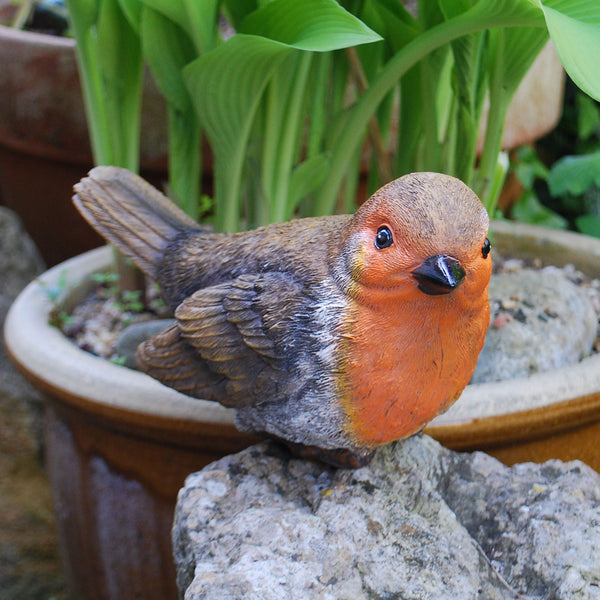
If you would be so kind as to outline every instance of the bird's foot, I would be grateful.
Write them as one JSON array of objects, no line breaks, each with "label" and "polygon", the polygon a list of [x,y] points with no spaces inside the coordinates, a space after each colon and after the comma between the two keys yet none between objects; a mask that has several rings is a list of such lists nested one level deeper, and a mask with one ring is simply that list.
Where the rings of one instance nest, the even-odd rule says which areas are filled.
[{"label": "bird's foot", "polygon": [[360,453],[346,449],[327,449],[295,443],[285,440],[281,440],[289,449],[293,455],[302,458],[312,460],[317,460],[337,468],[355,469],[368,465],[372,459],[376,450],[366,450]]}]

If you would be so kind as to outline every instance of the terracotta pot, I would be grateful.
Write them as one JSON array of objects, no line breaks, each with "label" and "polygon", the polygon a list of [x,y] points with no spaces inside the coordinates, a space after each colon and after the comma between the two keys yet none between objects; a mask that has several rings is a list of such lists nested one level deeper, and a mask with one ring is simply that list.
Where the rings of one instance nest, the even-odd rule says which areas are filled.
[{"label": "terracotta pot", "polygon": [[[55,502],[61,551],[72,597],[81,600],[133,599],[162,600],[177,598],[170,534],[176,496],[186,476],[222,456],[242,449],[258,439],[238,433],[233,424],[231,412],[215,403],[193,400],[162,386],[143,374],[120,367],[81,351],[65,339],[58,329],[47,325],[50,302],[42,287],[34,281],[12,307],[5,328],[7,347],[15,363],[46,396],[45,426],[46,460]],[[105,269],[111,263],[111,252],[104,246],[70,260],[46,272],[41,279],[55,286],[64,269],[70,282],[76,282],[91,272]]]},{"label": "terracotta pot", "polygon": [[[175,575],[171,557],[170,530],[176,495],[186,475],[227,453],[235,452],[257,440],[234,429],[232,411],[213,403],[191,399],[163,386],[143,374],[117,366],[77,349],[56,329],[47,324],[50,302],[42,287],[35,281],[24,290],[12,307],[6,320],[5,337],[8,350],[17,367],[46,395],[46,425],[47,463],[55,500],[60,540],[66,571],[74,597],[84,599],[176,598]],[[600,431],[600,354],[572,366],[521,380],[469,386],[457,404],[425,431],[453,449],[484,449],[508,463],[551,458],[580,458],[600,470],[600,459],[597,441]],[[600,276],[600,241],[575,234],[513,224],[495,223],[493,239],[496,248],[505,255],[525,256],[560,265],[570,262],[590,275]],[[111,252],[102,247],[61,264],[41,277],[49,286],[56,285],[63,271],[72,283],[111,265]]]},{"label": "terracotta pot", "polygon": [[[71,203],[72,185],[88,172],[93,163],[75,55],[75,42],[71,39],[16,30],[0,25],[0,168],[0,202],[17,212],[42,253],[47,264],[52,265],[103,243],[97,234],[83,222]],[[144,85],[141,148],[142,172],[156,184],[166,179],[167,149],[166,111],[164,101],[150,78],[146,77]]]}]

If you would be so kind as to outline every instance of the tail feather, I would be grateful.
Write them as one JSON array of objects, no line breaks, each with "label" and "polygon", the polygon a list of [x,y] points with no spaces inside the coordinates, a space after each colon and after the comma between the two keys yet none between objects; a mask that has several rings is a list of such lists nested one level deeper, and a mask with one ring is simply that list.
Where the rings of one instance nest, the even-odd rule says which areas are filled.
[{"label": "tail feather", "polygon": [[109,166],[101,166],[91,170],[88,176],[75,185],[73,201],[82,215],[98,232],[127,256],[143,271],[151,277],[155,277],[157,267],[168,244],[182,231],[199,228],[196,222],[176,206],[166,197],[155,188],[140,177],[125,169]]}]

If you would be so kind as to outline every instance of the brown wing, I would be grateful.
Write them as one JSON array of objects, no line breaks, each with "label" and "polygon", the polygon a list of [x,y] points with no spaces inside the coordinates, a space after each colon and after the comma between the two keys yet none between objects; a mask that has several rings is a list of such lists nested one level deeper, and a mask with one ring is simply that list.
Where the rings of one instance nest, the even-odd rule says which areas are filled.
[{"label": "brown wing", "polygon": [[225,383],[225,378],[211,371],[199,358],[197,353],[182,337],[178,324],[174,323],[170,327],[142,343],[137,349],[137,362],[140,369],[168,386],[193,397],[208,399],[222,394]]},{"label": "brown wing", "polygon": [[189,297],[177,308],[175,331],[167,330],[141,346],[138,355],[140,367],[150,375],[183,392],[197,397],[216,400],[227,406],[241,406],[277,400],[282,394],[288,394],[295,385],[293,378],[293,366],[305,319],[307,297],[302,292],[302,286],[287,274],[279,273],[245,274],[232,281],[200,290]]}]

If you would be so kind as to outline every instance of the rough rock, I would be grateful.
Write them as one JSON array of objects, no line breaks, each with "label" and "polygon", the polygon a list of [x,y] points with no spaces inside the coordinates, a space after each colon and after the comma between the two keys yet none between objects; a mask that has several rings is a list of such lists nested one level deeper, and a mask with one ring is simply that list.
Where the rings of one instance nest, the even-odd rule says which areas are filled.
[{"label": "rough rock", "polygon": [[149,339],[156,334],[168,328],[174,321],[174,319],[157,319],[143,322],[135,323],[129,326],[119,335],[116,346],[116,350],[117,354],[125,359],[125,366],[132,368],[136,368],[136,361],[137,347],[144,341]]},{"label": "rough rock", "polygon": [[[0,597],[4,600],[46,600],[51,597],[66,598],[66,587],[58,550],[55,521],[49,483],[42,462],[42,403],[40,395],[25,381],[9,360],[0,335]],[[39,253],[13,213],[4,207],[0,207],[0,332],[11,303],[21,289],[43,270]]]},{"label": "rough rock", "polygon": [[559,273],[526,269],[518,272],[501,273],[492,277],[489,294],[492,314],[490,327],[472,379],[472,383],[503,380],[527,376],[535,372],[554,369],[577,362],[591,353],[598,328],[598,319],[592,303],[583,291]]},{"label": "rough rock", "polygon": [[380,448],[371,464],[358,470],[336,470],[315,462],[295,459],[274,442],[266,442],[219,461],[188,477],[179,495],[173,531],[174,552],[181,594],[188,600],[353,599],[453,600],[526,598],[544,600],[600,598],[600,476],[581,462],[516,465],[510,469],[484,453],[463,454],[449,451],[424,435]]},{"label": "rough rock", "polygon": [[7,208],[0,206],[0,294],[10,299],[14,299],[23,288],[27,284],[44,270],[44,265],[38,250],[35,245],[25,231],[20,221],[14,212]]}]

